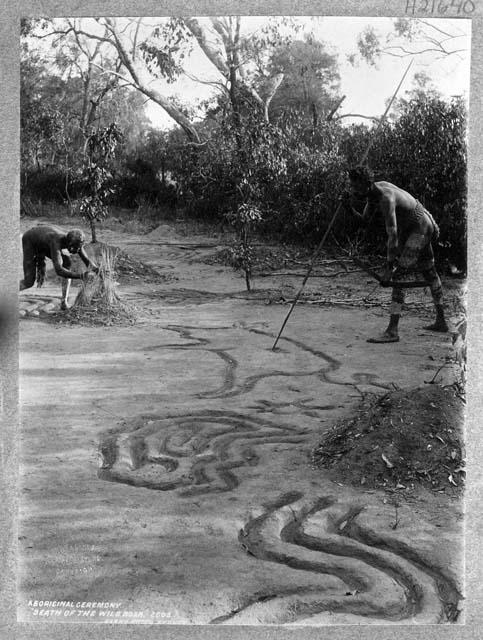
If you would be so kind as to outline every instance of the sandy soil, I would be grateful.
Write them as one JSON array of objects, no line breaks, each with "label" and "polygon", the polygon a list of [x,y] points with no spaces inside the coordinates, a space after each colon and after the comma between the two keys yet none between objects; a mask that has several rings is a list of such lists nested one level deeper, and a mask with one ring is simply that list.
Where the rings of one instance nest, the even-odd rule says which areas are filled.
[{"label": "sandy soil", "polygon": [[[394,505],[385,491],[331,481],[327,472],[311,465],[310,454],[338,419],[353,414],[364,394],[424,386],[450,354],[451,337],[420,330],[432,306],[423,291],[411,294],[413,303],[402,322],[401,343],[369,346],[365,339],[384,328],[387,310],[380,302],[390,294],[378,291],[367,298],[374,285],[360,274],[308,281],[311,300],[336,299],[336,304],[303,304],[296,308],[275,353],[271,348],[288,308],[282,301],[290,298],[301,280],[290,276],[255,279],[255,291],[247,295],[241,275],[209,258],[219,251],[220,238],[189,234],[173,222],[142,236],[115,229],[103,229],[100,238],[159,271],[160,279],[136,277],[136,270],[120,279],[119,293],[140,310],[138,324],[124,327],[95,327],[54,324],[48,319],[60,301],[60,284],[50,272],[45,287],[21,293],[21,403],[22,407],[19,617],[23,620],[207,624],[445,623],[461,619],[462,567],[462,505],[456,497],[423,490],[398,507],[398,527],[394,529]],[[439,376],[452,377],[449,366]]]}]

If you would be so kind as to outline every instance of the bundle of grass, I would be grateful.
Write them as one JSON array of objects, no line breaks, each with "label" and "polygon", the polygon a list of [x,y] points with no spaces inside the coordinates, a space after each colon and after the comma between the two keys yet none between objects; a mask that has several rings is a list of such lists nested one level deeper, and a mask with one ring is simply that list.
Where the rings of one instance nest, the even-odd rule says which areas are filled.
[{"label": "bundle of grass", "polygon": [[73,305],[65,315],[66,320],[74,323],[111,326],[109,325],[132,324],[136,321],[136,311],[134,307],[121,300],[116,290],[116,265],[119,249],[102,244],[97,253],[98,273],[92,273],[86,280],[82,280],[79,292]]}]

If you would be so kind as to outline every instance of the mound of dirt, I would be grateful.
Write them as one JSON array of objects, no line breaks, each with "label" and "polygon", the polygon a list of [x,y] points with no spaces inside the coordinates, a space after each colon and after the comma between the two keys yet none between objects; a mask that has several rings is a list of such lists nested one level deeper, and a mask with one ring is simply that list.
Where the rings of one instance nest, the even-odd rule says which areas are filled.
[{"label": "mound of dirt", "polygon": [[154,268],[131,256],[123,250],[119,250],[116,259],[116,272],[121,280],[124,279],[140,279],[152,283],[165,281],[169,279],[168,277],[161,274]]},{"label": "mound of dirt", "polygon": [[[278,246],[279,247],[271,246],[256,245],[252,247],[253,260],[252,265],[254,270],[276,270],[284,268],[306,268],[309,262],[311,255],[310,249],[302,248]],[[234,267],[235,263],[234,257],[232,249],[228,247],[219,250],[209,256],[203,258],[202,262],[206,264],[217,264]]]},{"label": "mound of dirt", "polygon": [[171,238],[176,235],[176,230],[173,226],[166,224],[160,224],[155,227],[147,236],[150,240],[164,240],[167,238]]},{"label": "mound of dirt", "polygon": [[[120,280],[141,279],[147,282],[164,282],[170,278],[161,274],[154,268],[133,257],[125,251],[116,246],[97,241],[99,242],[83,245],[88,256],[95,264],[99,263],[102,253],[106,251],[115,257],[115,274]],[[85,267],[77,254],[72,257],[73,264],[72,269],[76,272],[81,272],[85,271]]]},{"label": "mound of dirt", "polygon": [[464,485],[463,401],[454,387],[441,387],[434,384],[423,388],[390,392],[377,399],[371,398],[363,402],[356,417],[338,422],[311,454],[315,467],[329,469],[332,479],[343,483],[377,489],[395,490],[402,493],[414,490],[419,486],[456,496],[460,494]]}]

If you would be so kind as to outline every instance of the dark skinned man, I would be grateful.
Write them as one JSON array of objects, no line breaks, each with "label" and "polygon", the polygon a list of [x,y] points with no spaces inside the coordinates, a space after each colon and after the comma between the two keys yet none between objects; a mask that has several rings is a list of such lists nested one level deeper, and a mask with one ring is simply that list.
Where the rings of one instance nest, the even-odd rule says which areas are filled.
[{"label": "dark skinned man", "polygon": [[[381,214],[385,225],[387,236],[387,266],[382,280],[386,282],[401,280],[408,271],[420,271],[430,288],[436,312],[436,318],[434,323],[423,328],[434,331],[447,333],[448,329],[444,314],[442,285],[435,267],[432,243],[439,237],[439,229],[432,216],[412,195],[391,183],[383,181],[374,182],[372,172],[366,167],[357,167],[349,171],[352,194],[355,198],[366,202],[363,219],[373,212]],[[404,299],[404,289],[395,286],[392,291],[389,326],[381,335],[367,340],[373,343],[399,342],[398,327]]]},{"label": "dark skinned man", "polygon": [[[36,280],[39,287],[44,283],[46,268],[45,258],[51,259],[57,275],[63,278],[62,283],[62,292],[61,309],[67,309],[67,301],[69,293],[71,279],[87,279],[93,271],[98,271],[97,267],[91,262],[84,249],[85,237],[82,231],[76,229],[66,232],[54,226],[43,224],[32,228],[25,232],[22,237],[24,278],[20,283],[20,291],[32,287]],[[89,271],[79,274],[72,271],[71,254],[78,254]]]}]

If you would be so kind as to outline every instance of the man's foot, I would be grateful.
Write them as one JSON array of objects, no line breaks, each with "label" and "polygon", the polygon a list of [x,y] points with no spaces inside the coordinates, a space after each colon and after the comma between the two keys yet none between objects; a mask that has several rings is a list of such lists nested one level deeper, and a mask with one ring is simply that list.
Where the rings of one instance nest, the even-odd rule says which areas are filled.
[{"label": "man's foot", "polygon": [[436,322],[431,325],[430,325],[423,327],[423,329],[436,332],[440,332],[444,333],[449,331],[449,327],[445,321],[436,321]]},{"label": "man's foot", "polygon": [[399,341],[399,335],[396,333],[390,333],[386,331],[380,335],[376,337],[367,339],[367,343],[391,343]]}]

